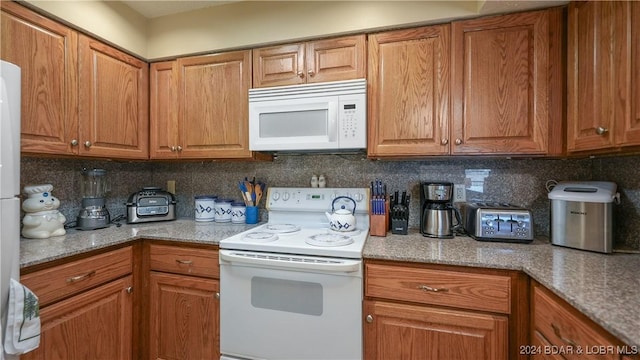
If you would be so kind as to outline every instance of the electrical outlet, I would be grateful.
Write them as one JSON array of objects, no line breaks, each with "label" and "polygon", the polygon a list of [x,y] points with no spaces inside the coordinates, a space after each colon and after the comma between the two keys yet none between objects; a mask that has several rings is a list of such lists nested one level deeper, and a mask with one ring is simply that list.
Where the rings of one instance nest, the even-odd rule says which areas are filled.
[{"label": "electrical outlet", "polygon": [[453,198],[453,202],[465,202],[466,200],[466,192],[465,185],[463,184],[454,184]]}]

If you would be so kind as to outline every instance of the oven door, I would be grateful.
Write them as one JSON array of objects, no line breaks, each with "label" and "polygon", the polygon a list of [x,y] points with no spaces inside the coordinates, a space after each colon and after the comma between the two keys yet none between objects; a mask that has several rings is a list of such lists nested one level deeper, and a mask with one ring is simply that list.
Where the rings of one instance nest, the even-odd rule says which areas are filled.
[{"label": "oven door", "polygon": [[362,360],[362,260],[335,259],[229,250],[220,250],[220,310],[221,318],[220,339],[222,359],[251,359]]}]

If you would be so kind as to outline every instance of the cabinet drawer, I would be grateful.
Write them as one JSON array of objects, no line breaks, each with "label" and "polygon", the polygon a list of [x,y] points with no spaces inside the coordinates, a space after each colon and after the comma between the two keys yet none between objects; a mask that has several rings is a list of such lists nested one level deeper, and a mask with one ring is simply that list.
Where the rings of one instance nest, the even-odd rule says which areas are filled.
[{"label": "cabinet drawer", "polygon": [[534,331],[540,333],[554,347],[568,349],[575,349],[579,347],[585,351],[581,354],[563,354],[564,358],[571,359],[619,359],[618,346],[623,347],[617,339],[595,324],[557,297],[539,286],[533,286],[533,323]]},{"label": "cabinet drawer", "polygon": [[41,307],[68,296],[121,277],[132,272],[132,247],[127,247],[74,261],[21,276],[21,282],[30,289],[38,296]]},{"label": "cabinet drawer", "polygon": [[150,244],[150,266],[152,271],[159,271],[179,274],[183,274],[213,278],[219,278],[219,274],[218,251],[214,249],[208,249],[188,248],[170,245]]},{"label": "cabinet drawer", "polygon": [[511,281],[510,277],[504,276],[442,270],[437,270],[388,265],[366,264],[365,296],[414,302],[504,313],[511,313]]}]

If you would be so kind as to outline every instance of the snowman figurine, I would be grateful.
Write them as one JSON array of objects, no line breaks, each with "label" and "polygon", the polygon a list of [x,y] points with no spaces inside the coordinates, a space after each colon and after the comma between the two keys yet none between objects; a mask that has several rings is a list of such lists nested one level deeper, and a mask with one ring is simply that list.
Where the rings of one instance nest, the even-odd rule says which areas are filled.
[{"label": "snowman figurine", "polygon": [[41,239],[48,238],[52,236],[59,236],[67,234],[64,225],[66,221],[65,216],[57,210],[61,202],[50,193],[54,187],[50,184],[39,185],[25,186],[23,191],[28,197],[23,201],[22,208],[25,213],[23,220],[22,236],[26,238],[36,238]]}]

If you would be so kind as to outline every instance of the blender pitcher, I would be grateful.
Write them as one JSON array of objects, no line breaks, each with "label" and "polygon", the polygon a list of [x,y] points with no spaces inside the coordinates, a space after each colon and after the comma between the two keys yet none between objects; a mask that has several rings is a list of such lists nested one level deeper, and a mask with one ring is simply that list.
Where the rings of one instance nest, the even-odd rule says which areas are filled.
[{"label": "blender pitcher", "polygon": [[106,178],[106,170],[102,169],[90,169],[92,170],[82,169],[82,176],[81,187],[82,197],[82,208],[79,213],[77,220],[77,228],[81,230],[92,230],[107,227],[110,222],[110,216],[105,204],[105,197],[108,190]]}]

